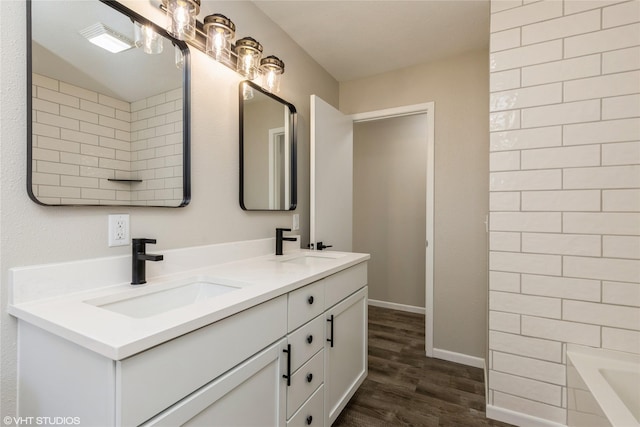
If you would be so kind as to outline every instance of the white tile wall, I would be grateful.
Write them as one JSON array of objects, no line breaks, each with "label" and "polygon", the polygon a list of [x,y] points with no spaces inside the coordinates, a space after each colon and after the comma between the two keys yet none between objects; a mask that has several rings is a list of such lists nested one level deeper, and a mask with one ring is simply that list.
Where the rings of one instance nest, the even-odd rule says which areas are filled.
[{"label": "white tile wall", "polygon": [[601,205],[601,192],[597,190],[561,190],[557,191],[527,191],[522,193],[522,203],[521,207],[523,211],[600,211]]},{"label": "white tile wall", "polygon": [[[178,122],[182,119],[182,90],[173,90],[132,104],[138,106],[145,105],[145,120],[133,119],[130,103],[34,73],[33,127],[34,167],[33,191],[36,196],[47,203],[96,204],[117,204],[121,201],[133,201],[137,204],[175,205],[182,200],[182,169],[175,166],[181,164],[182,142],[182,127]],[[145,159],[151,159],[153,163],[133,163],[141,146],[135,144],[146,144],[141,148],[151,148]],[[137,174],[144,175],[146,182],[133,184],[110,182],[108,178],[135,179]],[[155,168],[145,175],[147,167]]]},{"label": "white tile wall", "polygon": [[507,2],[492,0],[490,65],[491,75],[490,196],[489,401],[495,406],[562,424],[566,423],[565,359],[562,350],[569,343],[640,353],[640,0]]},{"label": "white tile wall", "polygon": [[523,294],[528,294],[570,299],[599,302],[601,298],[601,282],[597,280],[580,279],[563,277],[556,277],[535,275],[523,274],[521,280],[521,288]]}]

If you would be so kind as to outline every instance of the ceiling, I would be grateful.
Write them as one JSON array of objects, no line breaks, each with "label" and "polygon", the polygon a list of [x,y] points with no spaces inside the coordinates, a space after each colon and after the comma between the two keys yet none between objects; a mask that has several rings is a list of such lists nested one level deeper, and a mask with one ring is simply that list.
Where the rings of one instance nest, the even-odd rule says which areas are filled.
[{"label": "ceiling", "polygon": [[490,0],[353,0],[347,1],[325,0],[257,0],[253,2],[339,82],[362,78],[436,60],[474,50],[487,49],[489,45],[489,26]]}]

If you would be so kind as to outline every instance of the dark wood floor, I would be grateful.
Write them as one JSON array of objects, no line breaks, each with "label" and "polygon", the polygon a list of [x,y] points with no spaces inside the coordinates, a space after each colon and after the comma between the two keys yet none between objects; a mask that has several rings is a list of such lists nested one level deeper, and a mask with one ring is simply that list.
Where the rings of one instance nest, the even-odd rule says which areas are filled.
[{"label": "dark wood floor", "polygon": [[487,419],[485,413],[484,370],[454,363],[425,357],[424,316],[416,314],[369,306],[369,375],[335,422],[334,427],[356,426],[360,427],[389,426],[446,426],[455,427],[478,426],[510,426],[504,423]]}]

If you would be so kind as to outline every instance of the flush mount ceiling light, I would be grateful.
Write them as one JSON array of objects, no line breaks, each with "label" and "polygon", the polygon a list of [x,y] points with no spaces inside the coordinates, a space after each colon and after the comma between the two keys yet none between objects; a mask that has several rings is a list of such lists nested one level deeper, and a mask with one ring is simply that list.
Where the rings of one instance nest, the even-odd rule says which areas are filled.
[{"label": "flush mount ceiling light", "polygon": [[80,34],[92,43],[112,53],[118,53],[130,49],[135,45],[133,41],[102,23],[96,23],[79,31]]},{"label": "flush mount ceiling light", "polygon": [[[224,15],[218,13],[205,16],[203,24],[196,19],[200,9],[200,0],[163,0],[159,7],[167,14],[167,31],[174,37],[184,41],[250,80],[255,80],[271,93],[279,93],[281,76],[284,72],[284,61],[274,56],[269,56],[261,62],[263,47],[259,42],[249,36],[233,42],[236,30],[235,24]],[[178,22],[182,26],[175,26]]]}]

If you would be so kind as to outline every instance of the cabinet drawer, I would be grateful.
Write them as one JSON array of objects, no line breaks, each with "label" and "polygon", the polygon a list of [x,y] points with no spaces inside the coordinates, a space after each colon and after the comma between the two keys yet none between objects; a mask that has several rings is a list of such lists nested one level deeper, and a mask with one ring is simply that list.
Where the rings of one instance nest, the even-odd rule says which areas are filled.
[{"label": "cabinet drawer", "polygon": [[324,347],[325,337],[325,325],[326,321],[324,316],[318,316],[318,317],[292,333],[289,334],[288,341],[291,346],[291,372],[294,372],[318,351]]},{"label": "cabinet drawer", "polygon": [[292,331],[323,312],[325,308],[324,297],[324,281],[321,280],[289,293],[288,306],[288,331]]},{"label": "cabinet drawer", "polygon": [[322,384],[309,399],[287,423],[287,427],[324,427],[324,387]]},{"label": "cabinet drawer", "polygon": [[328,309],[367,284],[367,263],[363,262],[354,266],[323,279],[325,290],[325,307]]},{"label": "cabinet drawer", "polygon": [[321,350],[293,374],[291,381],[291,385],[287,390],[287,418],[290,418],[310,395],[323,383],[324,377],[324,350]]},{"label": "cabinet drawer", "polygon": [[286,334],[286,296],[282,296],[259,305],[177,338],[116,363],[116,401],[122,403],[116,407],[117,425],[138,425],[155,415],[227,371],[274,342]]}]

